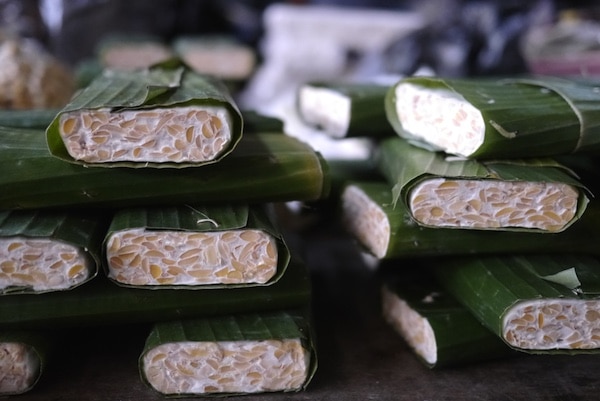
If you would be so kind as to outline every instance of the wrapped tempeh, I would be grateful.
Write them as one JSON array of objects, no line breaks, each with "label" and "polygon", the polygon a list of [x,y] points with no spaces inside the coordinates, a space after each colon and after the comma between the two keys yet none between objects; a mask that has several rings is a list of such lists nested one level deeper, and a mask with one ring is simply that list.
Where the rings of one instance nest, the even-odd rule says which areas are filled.
[{"label": "wrapped tempeh", "polygon": [[315,200],[326,196],[329,190],[329,181],[326,162],[320,154],[307,144],[281,133],[258,133],[245,136],[232,153],[218,163],[195,168],[168,169],[88,168],[77,164],[67,163],[51,155],[48,151],[43,130],[0,128],[0,169],[4,172],[0,177],[0,209],[27,209],[72,206],[107,206],[116,207],[143,206],[178,203],[237,202],[241,201],[255,203],[300,200]]},{"label": "wrapped tempeh", "polygon": [[105,241],[105,260],[108,277],[121,285],[142,288],[184,288],[193,289],[220,286],[232,287],[254,285],[269,285],[277,281],[284,273],[290,258],[289,250],[263,205],[234,204],[230,205],[191,205],[163,207],[122,209],[115,213]]},{"label": "wrapped tempeh", "polygon": [[433,152],[413,146],[403,138],[393,137],[382,141],[378,158],[380,170],[392,187],[394,203],[403,202],[414,220],[423,226],[486,230],[530,230],[538,232],[560,232],[566,229],[583,215],[589,201],[586,189],[570,169],[551,159],[520,159],[485,161],[449,158],[440,152]]},{"label": "wrapped tempeh", "polygon": [[411,277],[411,273],[400,272],[404,269],[394,269],[394,273],[385,274],[381,298],[383,318],[404,340],[408,344],[415,355],[429,368],[443,368],[507,357],[512,354],[511,349],[494,333],[487,328],[451,295],[436,283],[435,278],[423,272],[423,267],[416,263],[419,273],[415,277]]},{"label": "wrapped tempeh", "polygon": [[96,277],[100,263],[101,244],[105,234],[108,221],[106,216],[101,213],[90,211],[38,210],[14,210],[10,211],[0,211],[0,294],[29,293],[39,293],[72,289]]},{"label": "wrapped tempeh", "polygon": [[224,35],[200,35],[194,36],[188,35],[178,37],[174,40],[172,45],[174,53],[180,58],[192,69],[198,73],[211,75],[217,77],[227,83],[242,82],[250,78],[255,69],[257,62],[256,52],[248,45],[237,40],[236,38]]},{"label": "wrapped tempeh", "polygon": [[175,54],[168,44],[163,42],[161,38],[151,35],[134,35],[113,34],[105,36],[101,39],[96,47],[97,60],[104,69],[124,70],[129,71],[148,68],[158,63],[164,62],[175,57]]},{"label": "wrapped tempeh", "polygon": [[528,79],[509,78],[501,79],[444,79],[436,77],[409,77],[401,80],[390,89],[386,101],[386,108],[389,120],[399,135],[420,146],[464,157],[483,159],[552,156],[571,153],[597,153],[600,148],[600,136],[598,131],[597,110],[600,104],[600,94],[597,89],[597,83],[592,80],[543,77]]},{"label": "wrapped tempeh", "polygon": [[217,162],[232,151],[242,137],[243,123],[241,114],[225,85],[213,77],[198,74],[183,66],[164,63],[147,69],[130,71],[106,70],[72,98],[70,103],[61,110],[47,129],[47,141],[52,154],[66,161],[95,166],[156,167],[185,167],[203,165]]},{"label": "wrapped tempeh", "polygon": [[384,105],[384,100],[389,89],[388,85],[369,83],[308,82],[300,86],[297,90],[297,103],[298,115],[306,124],[320,128],[323,132],[333,138],[360,137],[380,137],[394,135],[394,131],[386,116]]},{"label": "wrapped tempeh", "polygon": [[241,313],[268,311],[305,307],[311,299],[311,284],[306,265],[296,258],[292,258],[283,276],[276,282],[267,286],[253,286],[234,288],[226,288],[220,287],[204,291],[186,291],[179,289],[167,289],[152,291],[146,289],[128,288],[117,285],[103,275],[99,275],[87,284],[69,291],[51,292],[40,294],[24,294],[16,296],[4,297],[0,303],[0,326],[13,329],[36,329],[111,326],[203,317]]},{"label": "wrapped tempeh", "polygon": [[534,231],[461,230],[449,228],[424,227],[414,221],[403,202],[393,203],[391,186],[382,180],[348,181],[342,192],[340,201],[342,223],[347,231],[358,243],[363,250],[382,260],[389,260],[399,258],[428,257],[467,254],[483,254],[538,253],[542,252],[553,253],[566,251],[588,253],[598,253],[596,229],[600,223],[600,204],[594,200],[590,201],[584,215],[567,230],[559,233],[546,233],[542,235]]},{"label": "wrapped tempeh", "polygon": [[561,254],[466,256],[436,260],[435,271],[440,283],[480,321],[514,349],[529,353],[551,353],[556,352],[577,353],[598,352],[600,348],[600,262],[597,257],[583,254]]},{"label": "wrapped tempeh", "polygon": [[275,311],[240,315],[218,316],[202,319],[186,320],[158,323],[152,328],[140,358],[140,372],[143,379],[151,388],[164,395],[171,396],[225,395],[299,391],[305,389],[315,372],[317,364],[309,319],[301,311]]},{"label": "wrapped tempeh", "polygon": [[38,382],[45,368],[49,354],[50,354],[54,345],[54,340],[51,333],[47,333],[42,331],[9,330],[5,330],[0,331],[0,396],[8,396],[26,393],[34,388]]}]

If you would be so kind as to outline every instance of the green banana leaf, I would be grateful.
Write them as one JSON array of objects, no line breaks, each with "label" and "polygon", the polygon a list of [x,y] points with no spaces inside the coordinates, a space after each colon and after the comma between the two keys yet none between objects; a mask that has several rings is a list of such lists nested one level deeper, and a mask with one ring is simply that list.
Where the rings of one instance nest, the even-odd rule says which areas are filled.
[{"label": "green banana leaf", "polygon": [[9,329],[63,329],[81,327],[117,326],[124,324],[152,323],[162,321],[244,313],[264,312],[285,309],[304,308],[311,300],[311,282],[305,263],[293,257],[284,275],[273,285],[238,288],[221,288],[203,291],[184,291],[177,289],[166,289],[158,291],[121,287],[100,274],[86,285],[67,291],[38,294],[25,294],[0,297],[0,326]]},{"label": "green banana leaf", "polygon": [[329,185],[326,162],[321,155],[308,145],[292,137],[278,133],[260,133],[245,136],[233,153],[219,163],[196,168],[172,169],[87,168],[83,166],[65,162],[51,155],[47,148],[43,131],[36,130],[0,127],[0,169],[4,172],[0,177],[0,209],[35,209],[53,207],[76,207],[85,206],[120,207],[191,203],[244,202],[254,203],[299,200],[315,200],[327,196]]}]

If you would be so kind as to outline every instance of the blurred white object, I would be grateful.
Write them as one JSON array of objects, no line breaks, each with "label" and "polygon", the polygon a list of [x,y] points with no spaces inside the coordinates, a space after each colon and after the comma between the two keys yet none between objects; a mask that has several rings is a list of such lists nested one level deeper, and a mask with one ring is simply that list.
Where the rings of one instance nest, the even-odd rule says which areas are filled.
[{"label": "blurred white object", "polygon": [[317,130],[305,126],[297,116],[295,100],[297,90],[302,83],[318,80],[337,80],[362,81],[374,78],[366,75],[370,72],[377,74],[377,70],[354,69],[352,55],[357,55],[366,60],[381,55],[392,42],[423,26],[423,21],[419,14],[412,12],[337,6],[276,4],[266,8],[263,16],[264,34],[260,49],[263,61],[238,99],[242,107],[280,118],[283,122],[286,133],[306,140],[326,157],[357,158],[366,157],[370,152],[370,142],[360,138],[341,141],[333,141]]},{"label": "blurred white object", "polygon": [[419,13],[338,6],[277,4],[277,2],[266,9],[263,16],[264,34],[260,47],[264,61],[249,84],[241,101],[246,101],[253,107],[258,106],[291,89],[295,90],[299,83],[317,79],[325,80],[330,79],[353,78],[348,54],[368,55],[381,53],[395,40],[423,26],[423,21]]}]

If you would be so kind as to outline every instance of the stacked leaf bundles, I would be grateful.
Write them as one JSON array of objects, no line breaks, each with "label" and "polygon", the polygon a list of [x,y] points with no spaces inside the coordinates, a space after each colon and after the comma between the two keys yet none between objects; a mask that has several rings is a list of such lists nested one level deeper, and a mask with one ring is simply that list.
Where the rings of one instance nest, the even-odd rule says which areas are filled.
[{"label": "stacked leaf bundles", "polygon": [[[60,111],[46,129],[0,127],[0,162],[5,173],[0,180],[0,207],[10,216],[19,212],[21,216],[63,212],[65,220],[84,212],[103,218],[103,232],[85,247],[100,252],[104,273],[96,277],[97,265],[84,266],[82,261],[64,268],[67,274],[89,270],[86,285],[73,285],[69,291],[45,291],[40,295],[25,287],[26,294],[2,297],[0,304],[0,325],[7,328],[39,330],[80,326],[175,322],[186,326],[188,319],[201,319],[208,328],[214,320],[249,314],[282,314],[309,310],[311,292],[308,274],[302,262],[293,259],[267,208],[273,203],[300,200],[315,200],[326,196],[329,187],[326,161],[308,145],[271,128],[244,133],[244,119],[224,87],[215,79],[194,73],[180,64],[165,63],[146,70],[124,71],[106,70]],[[295,373],[291,386],[276,387],[266,384],[236,391],[287,391],[304,389],[316,365],[311,334],[304,329],[308,316],[293,334],[270,333],[273,341],[300,337],[303,348],[283,346],[284,350],[269,349],[270,354],[280,357],[290,348],[297,361],[290,369],[304,371],[303,379]],[[94,224],[84,222],[58,230],[64,240],[74,236],[81,242],[93,231]],[[51,231],[52,225],[23,217],[21,222],[6,224],[18,236],[26,227],[34,232]],[[266,374],[279,383],[288,380],[289,368]],[[13,239],[4,246],[11,250],[23,247]],[[66,253],[52,245],[43,245],[61,257]],[[262,127],[261,118],[252,120],[253,125]],[[10,286],[11,291],[24,287],[20,284]],[[262,340],[269,341],[268,331]],[[220,393],[210,388],[205,392]]]},{"label": "stacked leaf bundles", "polygon": [[[592,333],[594,316],[599,310],[593,302],[587,302],[583,312],[575,305],[559,303],[561,309],[578,310],[570,316],[549,315],[549,305],[578,291],[574,285],[564,293],[520,293],[535,277],[556,283],[565,279],[577,283],[590,276],[595,269],[598,207],[589,188],[596,189],[580,178],[596,177],[587,165],[581,176],[579,168],[594,158],[598,148],[594,139],[599,98],[591,82],[551,79],[455,80],[421,77],[404,78],[388,92],[385,105],[388,117],[398,136],[380,140],[376,160],[381,175],[380,179],[348,181],[341,196],[344,223],[363,248],[381,261],[409,265],[416,255],[420,264],[435,266],[437,274],[427,287],[451,297],[460,309],[513,349],[521,349],[511,340],[518,335],[514,331],[503,337],[496,323],[484,323],[481,311],[488,308],[501,317],[510,305],[501,305],[490,295],[500,293],[494,289],[481,290],[484,274],[502,274],[506,292],[533,302],[550,296],[549,304],[541,306],[526,305],[507,321],[532,338],[548,337],[549,346],[531,345],[528,349],[536,352],[568,348],[581,352],[595,347]],[[386,288],[383,293],[384,311],[388,320],[430,367],[437,366],[430,357],[427,362],[408,330],[410,317],[421,316],[421,305],[405,305],[407,296]],[[494,265],[478,277],[460,273],[463,296],[446,276],[469,270],[469,266],[488,265],[487,260],[494,260]],[[548,273],[530,274],[534,264],[553,266]],[[396,269],[397,281],[408,280],[407,273]],[[515,272],[506,273],[496,265],[509,265]],[[582,298],[594,297],[589,284]],[[443,365],[460,363],[459,358],[449,358]],[[535,315],[535,322],[524,326],[520,324]],[[587,326],[585,334],[574,327]],[[404,312],[394,315],[401,304]],[[577,320],[582,313],[590,317]]]},{"label": "stacked leaf bundles", "polygon": [[[67,212],[63,210],[1,210],[0,215],[0,299],[0,303],[19,303],[26,294],[44,299],[46,295],[53,293],[68,293],[84,285],[96,277],[101,264],[101,242],[106,230],[104,215],[81,211]],[[38,381],[46,364],[46,355],[53,346],[58,335],[52,326],[21,330],[10,328],[0,323],[0,395],[20,394],[31,390]],[[10,313],[19,314],[15,309]]]},{"label": "stacked leaf bundles", "polygon": [[[544,250],[548,241],[560,244],[564,237],[565,246],[574,244],[581,249],[594,250],[593,245],[586,236],[590,229],[588,223],[580,223],[590,203],[590,194],[570,168],[551,159],[531,159],[484,161],[448,158],[443,153],[430,151],[413,146],[402,138],[392,137],[381,141],[377,161],[383,179],[348,183],[341,196],[344,222],[352,234],[372,253],[379,258],[459,253],[482,253]],[[577,223],[574,238],[582,243],[569,240],[567,235],[561,237],[557,235],[568,230]],[[590,213],[590,222],[596,214]]]}]

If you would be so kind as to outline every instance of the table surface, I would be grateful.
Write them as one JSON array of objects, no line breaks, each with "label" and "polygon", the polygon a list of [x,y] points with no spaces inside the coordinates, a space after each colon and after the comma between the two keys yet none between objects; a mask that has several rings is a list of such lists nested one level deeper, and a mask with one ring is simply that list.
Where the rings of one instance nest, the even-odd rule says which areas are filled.
[{"label": "table surface", "polygon": [[[301,254],[310,270],[313,283],[313,304],[319,365],[316,375],[305,391],[294,393],[279,393],[237,396],[229,398],[248,401],[311,400],[428,400],[588,400],[600,398],[600,357],[592,355],[520,355],[515,358],[484,362],[462,367],[432,370],[424,366],[381,317],[377,270],[366,263],[350,239],[336,231],[317,227],[290,240],[293,249]],[[18,400],[94,401],[98,400],[139,401],[165,400],[140,381],[137,360],[147,332],[147,327],[137,325],[75,330],[80,339],[69,340],[58,356],[51,360],[38,385],[32,391],[14,398]]]}]

